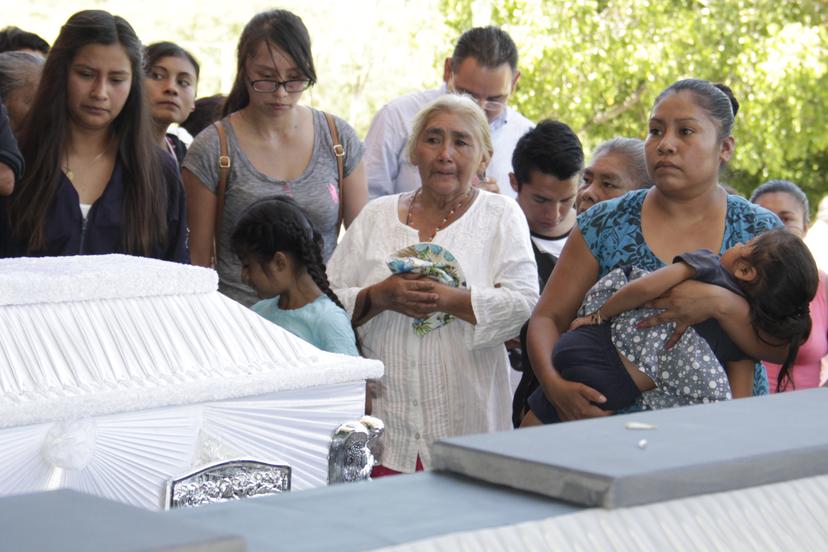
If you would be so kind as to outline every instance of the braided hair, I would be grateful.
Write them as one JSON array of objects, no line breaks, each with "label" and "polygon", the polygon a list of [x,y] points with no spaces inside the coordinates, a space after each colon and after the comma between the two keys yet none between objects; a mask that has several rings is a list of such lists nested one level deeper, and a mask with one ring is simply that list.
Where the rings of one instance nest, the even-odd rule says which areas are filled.
[{"label": "braided hair", "polygon": [[[304,268],[317,286],[329,299],[341,309],[346,310],[330,286],[322,256],[323,239],[304,212],[294,200],[287,196],[273,196],[257,200],[245,210],[231,236],[231,251],[240,258],[251,257],[256,259],[267,274],[269,262],[277,252],[288,254],[298,266]],[[357,338],[357,349],[361,352],[360,345]]]},{"label": "braided hair", "polygon": [[739,281],[740,286],[746,294],[750,309],[750,316],[753,327],[762,331],[772,338],[788,343],[788,353],[777,378],[777,387],[782,392],[789,383],[793,384],[790,372],[800,346],[809,336],[812,325],[809,308],[818,288],[818,271],[812,255],[802,240],[785,228],[776,228],[766,232],[751,242],[752,246],[745,259],[756,271],[756,277],[750,281]]}]

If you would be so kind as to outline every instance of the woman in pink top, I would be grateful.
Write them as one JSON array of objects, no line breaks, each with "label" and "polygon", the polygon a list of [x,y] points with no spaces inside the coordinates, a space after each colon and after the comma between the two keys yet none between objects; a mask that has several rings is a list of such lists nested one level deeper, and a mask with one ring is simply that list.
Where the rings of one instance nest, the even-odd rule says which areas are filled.
[{"label": "woman in pink top", "polygon": [[[828,303],[826,299],[826,274],[820,271],[819,276],[819,287],[816,295],[810,305],[810,312],[812,320],[812,329],[809,338],[800,348],[791,373],[792,381],[778,381],[780,366],[765,361],[771,392],[805,389],[820,386],[821,359],[828,354]],[[751,197],[751,201],[775,213],[789,230],[801,237],[805,235],[809,220],[808,198],[796,184],[783,180],[771,180],[756,188]]]}]

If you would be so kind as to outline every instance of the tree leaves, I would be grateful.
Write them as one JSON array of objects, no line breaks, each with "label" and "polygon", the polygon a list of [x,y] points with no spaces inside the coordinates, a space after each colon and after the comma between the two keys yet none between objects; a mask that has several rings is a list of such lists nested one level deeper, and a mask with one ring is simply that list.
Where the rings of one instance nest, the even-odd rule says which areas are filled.
[{"label": "tree leaves", "polygon": [[[734,130],[738,146],[726,177],[729,184],[745,194],[769,178],[787,178],[800,184],[815,204],[827,189],[822,176],[828,164],[828,133],[824,129],[828,106],[828,70],[826,5],[820,1],[766,0],[543,0],[506,0],[491,6],[491,21],[509,32],[519,47],[522,78],[512,104],[530,119],[558,118],[574,128],[589,149],[612,136],[644,137],[650,109],[657,93],[676,80],[690,76],[728,84],[742,105]],[[460,32],[469,27],[474,0],[440,0],[449,26]]]}]

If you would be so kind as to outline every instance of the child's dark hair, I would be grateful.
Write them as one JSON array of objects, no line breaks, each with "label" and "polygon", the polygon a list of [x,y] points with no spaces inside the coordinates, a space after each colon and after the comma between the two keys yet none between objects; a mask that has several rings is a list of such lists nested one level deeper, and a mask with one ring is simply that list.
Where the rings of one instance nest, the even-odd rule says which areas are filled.
[{"label": "child's dark hair", "polygon": [[[323,238],[315,229],[305,213],[293,199],[287,196],[275,196],[257,200],[244,211],[231,236],[231,248],[234,254],[241,258],[252,256],[260,263],[264,271],[268,270],[267,265],[278,251],[290,255],[292,259],[306,270],[320,290],[340,308],[345,309],[336,295],[330,288],[322,255]],[[360,342],[357,338],[357,347],[361,355]]]},{"label": "child's dark hair", "polygon": [[754,280],[738,282],[748,295],[751,321],[754,328],[761,330],[771,337],[789,343],[788,353],[777,378],[777,386],[780,391],[784,390],[789,382],[793,385],[790,371],[800,346],[809,336],[811,329],[809,305],[818,290],[818,271],[812,255],[802,240],[785,228],[777,228],[760,235],[755,241],[745,260],[757,271]]}]

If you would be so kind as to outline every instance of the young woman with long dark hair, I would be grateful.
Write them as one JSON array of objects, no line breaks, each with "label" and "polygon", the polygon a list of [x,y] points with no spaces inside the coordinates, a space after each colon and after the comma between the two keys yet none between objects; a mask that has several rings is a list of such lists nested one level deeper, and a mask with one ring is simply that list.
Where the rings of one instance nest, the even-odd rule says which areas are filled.
[{"label": "young woman with long dark hair", "polygon": [[29,117],[21,133],[20,146],[28,169],[7,206],[7,216],[0,217],[9,229],[0,233],[7,256],[124,253],[187,262],[185,202],[181,182],[173,160],[156,144],[143,87],[142,45],[128,21],[103,11],[89,10],[73,14],[62,28],[44,66],[42,77]]}]

